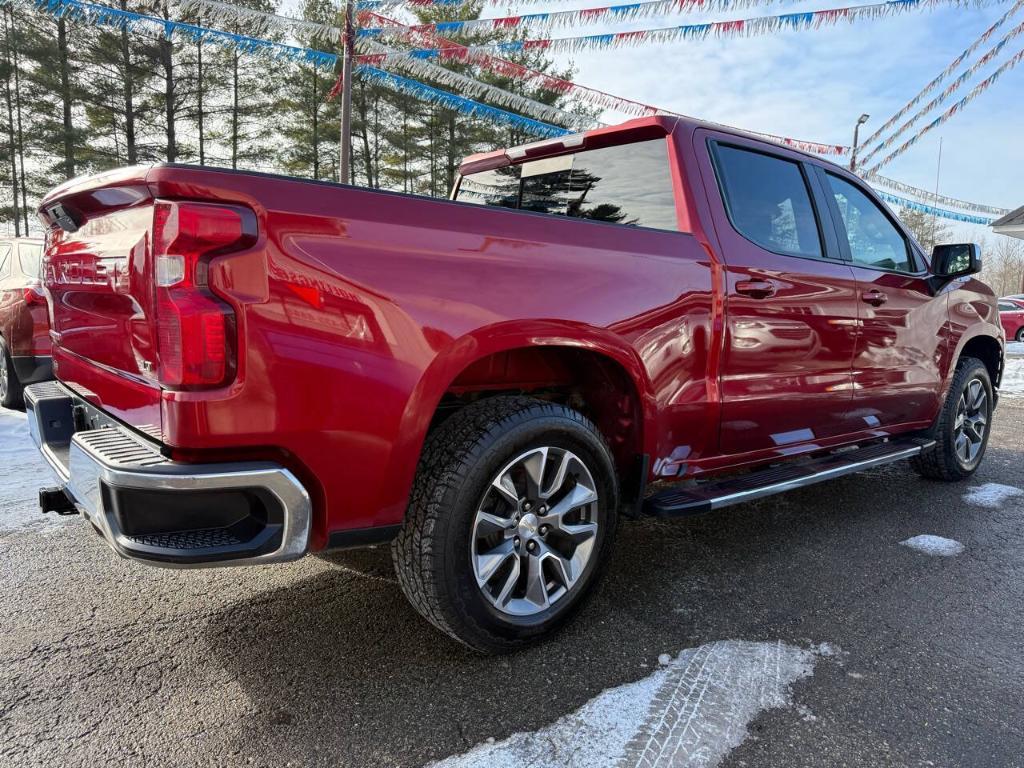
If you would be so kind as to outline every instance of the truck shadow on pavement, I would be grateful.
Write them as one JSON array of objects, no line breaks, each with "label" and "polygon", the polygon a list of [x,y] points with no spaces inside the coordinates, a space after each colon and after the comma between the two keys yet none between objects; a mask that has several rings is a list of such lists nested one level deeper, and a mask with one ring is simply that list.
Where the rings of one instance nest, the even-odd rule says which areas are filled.
[{"label": "truck shadow on pavement", "polygon": [[[848,655],[871,654],[882,634],[900,635],[905,602],[890,597],[885,608],[877,605],[881,594],[901,591],[924,561],[906,557],[898,542],[914,534],[936,532],[968,540],[980,522],[961,502],[966,487],[920,481],[903,463],[702,517],[671,521],[623,522],[610,568],[599,590],[577,618],[551,641],[510,656],[488,658],[473,653],[430,627],[406,602],[394,580],[387,548],[329,556],[315,575],[212,614],[203,633],[215,660],[238,682],[248,702],[234,734],[224,736],[266,764],[417,765],[467,750],[480,742],[546,726],[608,688],[643,678],[658,667],[658,656],[722,639],[779,640],[805,647],[822,642],[839,644]],[[836,664],[819,666],[810,685],[846,684],[845,673]],[[1021,461],[1020,452],[992,449],[989,475],[1007,475],[999,467]],[[956,570],[962,563],[954,558],[927,566]]]}]

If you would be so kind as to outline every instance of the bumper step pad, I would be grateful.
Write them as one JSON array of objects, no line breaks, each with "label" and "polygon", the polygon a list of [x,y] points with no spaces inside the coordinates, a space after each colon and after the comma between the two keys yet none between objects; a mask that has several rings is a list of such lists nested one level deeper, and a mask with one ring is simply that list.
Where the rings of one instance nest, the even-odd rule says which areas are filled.
[{"label": "bumper step pad", "polygon": [[671,488],[652,495],[645,500],[643,507],[645,514],[660,517],[672,517],[698,514],[828,480],[911,457],[934,445],[934,441],[920,438],[906,438],[868,445],[854,450],[847,450],[804,462],[787,464],[686,488]]},{"label": "bumper step pad", "polygon": [[308,550],[312,519],[311,499],[299,481],[285,467],[269,462],[245,462],[194,464],[178,462],[164,456],[159,444],[127,428],[57,381],[26,387],[25,398],[31,436],[59,479],[60,487],[43,489],[39,502],[44,511],[82,512],[113,549],[126,558],[167,566],[240,565],[294,560]]}]

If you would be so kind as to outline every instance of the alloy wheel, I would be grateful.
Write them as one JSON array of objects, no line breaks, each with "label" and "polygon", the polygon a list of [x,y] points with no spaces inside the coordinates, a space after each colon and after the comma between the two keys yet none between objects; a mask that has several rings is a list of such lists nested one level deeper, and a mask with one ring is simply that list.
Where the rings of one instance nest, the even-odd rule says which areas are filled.
[{"label": "alloy wheel", "polygon": [[597,516],[599,496],[592,474],[583,461],[568,449],[541,446],[522,453],[504,467],[492,480],[475,515],[471,539],[471,560],[477,584],[487,601],[500,612],[517,617],[532,616],[548,609],[567,595],[583,574],[595,550],[598,530]]},{"label": "alloy wheel", "polygon": [[985,387],[980,379],[975,378],[970,380],[964,389],[958,403],[954,425],[954,446],[957,457],[962,464],[969,467],[975,460],[983,447],[988,427],[988,397]]}]

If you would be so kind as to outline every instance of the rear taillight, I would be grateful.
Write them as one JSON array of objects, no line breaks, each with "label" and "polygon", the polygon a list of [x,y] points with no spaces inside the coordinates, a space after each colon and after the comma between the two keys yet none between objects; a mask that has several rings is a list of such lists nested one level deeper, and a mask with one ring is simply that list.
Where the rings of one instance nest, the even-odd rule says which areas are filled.
[{"label": "rear taillight", "polygon": [[235,368],[235,318],[231,307],[215,295],[208,285],[209,262],[214,256],[249,246],[255,239],[253,214],[242,208],[201,203],[160,201],[155,204],[153,245],[156,323],[159,359],[158,376],[162,386],[177,389],[193,389],[219,386],[230,380]]},{"label": "rear taillight", "polygon": [[46,297],[41,288],[38,284],[33,284],[28,286],[23,289],[23,297],[25,304],[30,306],[35,305],[46,306]]}]

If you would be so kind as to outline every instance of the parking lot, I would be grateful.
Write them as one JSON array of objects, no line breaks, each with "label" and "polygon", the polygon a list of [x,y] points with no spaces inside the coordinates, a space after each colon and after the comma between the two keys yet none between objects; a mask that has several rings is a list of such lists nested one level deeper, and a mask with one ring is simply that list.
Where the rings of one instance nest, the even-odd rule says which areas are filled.
[{"label": "parking lot", "polygon": [[5,464],[0,509],[0,765],[247,765],[416,766],[444,760],[446,765],[799,765],[1024,766],[1024,399],[1005,397],[999,406],[987,459],[975,478],[962,486],[925,482],[903,463],[702,517],[670,522],[648,520],[623,525],[608,578],[580,617],[551,642],[501,659],[478,657],[432,629],[407,604],[394,581],[386,549],[307,559],[286,566],[202,571],[161,571],[119,560],[80,518],[45,518],[33,509],[33,488],[48,480],[34,452],[23,450],[24,417],[0,416],[0,460]]}]

